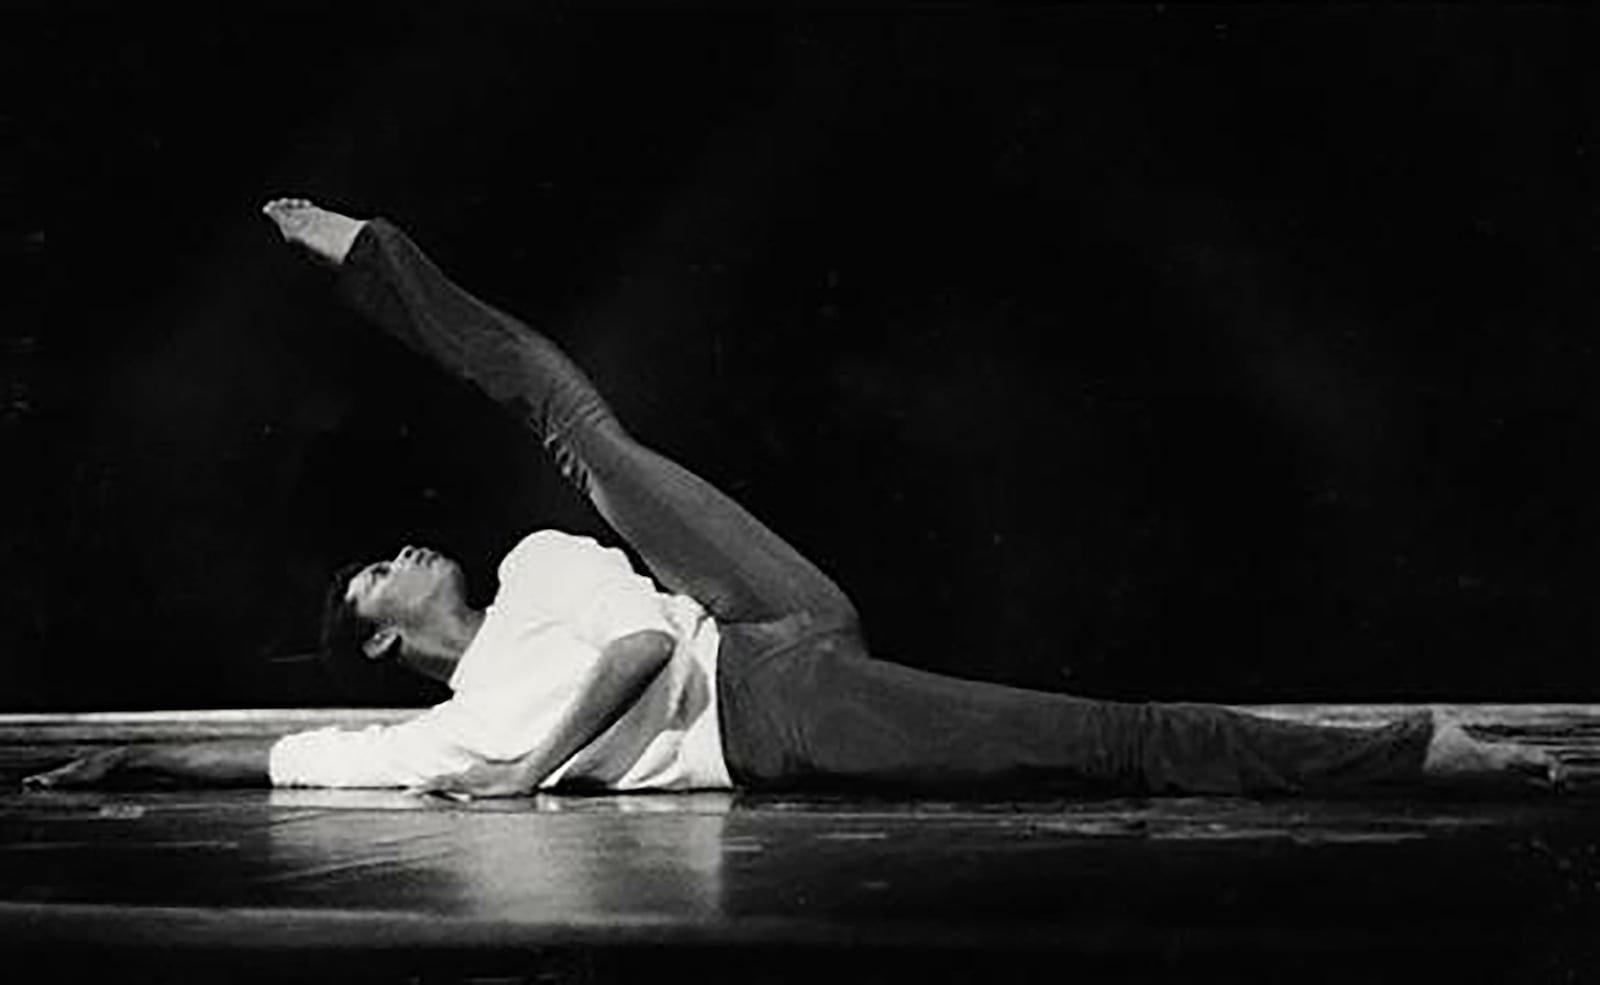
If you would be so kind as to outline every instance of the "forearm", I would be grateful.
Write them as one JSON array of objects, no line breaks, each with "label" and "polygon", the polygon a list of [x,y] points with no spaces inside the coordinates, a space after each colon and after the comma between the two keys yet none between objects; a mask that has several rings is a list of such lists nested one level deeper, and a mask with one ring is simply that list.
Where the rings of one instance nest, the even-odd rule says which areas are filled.
[{"label": "forearm", "polygon": [[231,740],[211,740],[202,742],[144,744],[104,749],[78,758],[51,771],[28,778],[24,785],[37,789],[156,785],[233,786],[270,787],[269,756],[277,738],[250,738]]},{"label": "forearm", "polygon": [[521,789],[535,789],[559,767],[609,729],[633,706],[660,674],[670,659],[675,641],[666,634],[654,630],[631,634],[608,645],[580,688],[579,696],[544,741],[519,762]]},{"label": "forearm", "polygon": [[233,739],[181,744],[161,744],[133,747],[126,770],[136,775],[146,775],[211,786],[270,786],[269,757],[276,738]]}]

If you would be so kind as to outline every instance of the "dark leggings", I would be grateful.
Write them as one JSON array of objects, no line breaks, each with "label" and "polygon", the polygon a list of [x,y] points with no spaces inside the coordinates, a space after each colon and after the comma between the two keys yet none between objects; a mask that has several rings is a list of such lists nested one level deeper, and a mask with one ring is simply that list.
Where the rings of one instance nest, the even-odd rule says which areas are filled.
[{"label": "dark leggings", "polygon": [[725,755],[736,784],[752,788],[867,785],[874,789],[970,790],[1027,788],[1071,792],[1262,793],[1346,789],[1417,780],[1433,725],[1425,713],[1373,730],[1280,722],[1208,705],[1104,702],[935,675],[868,656],[853,605],[836,584],[782,539],[715,487],[630,437],[582,371],[543,335],[455,286],[396,226],[377,218],[363,228],[339,272],[341,292],[360,312],[416,350],[474,384],[521,419],[611,526],[635,549],[663,588],[698,599],[722,631],[717,682]]}]

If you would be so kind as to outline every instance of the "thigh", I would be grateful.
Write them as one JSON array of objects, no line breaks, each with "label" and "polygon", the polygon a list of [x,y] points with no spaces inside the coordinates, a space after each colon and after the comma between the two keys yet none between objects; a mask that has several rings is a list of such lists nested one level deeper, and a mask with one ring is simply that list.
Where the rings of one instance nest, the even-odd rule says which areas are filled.
[{"label": "thigh", "polygon": [[739,652],[739,636],[718,673],[724,674],[725,737],[736,780],[753,787],[832,786],[959,791],[1005,788],[1100,790],[1127,779],[1133,753],[1109,703],[934,674],[866,656],[858,636],[824,632],[778,650]]},{"label": "thigh", "polygon": [[1127,776],[1099,703],[1066,696],[938,675],[885,661],[842,655],[827,661],[815,708],[808,712],[801,730],[808,764],[820,776],[893,787],[981,789],[1057,786],[1084,788]]},{"label": "thigh", "polygon": [[583,474],[581,484],[602,516],[639,553],[655,577],[668,589],[694,598],[722,623],[766,623],[799,616],[809,627],[849,627],[857,621],[856,611],[843,591],[813,563],[733,499],[680,464],[637,442],[619,426],[603,425],[567,438]]}]

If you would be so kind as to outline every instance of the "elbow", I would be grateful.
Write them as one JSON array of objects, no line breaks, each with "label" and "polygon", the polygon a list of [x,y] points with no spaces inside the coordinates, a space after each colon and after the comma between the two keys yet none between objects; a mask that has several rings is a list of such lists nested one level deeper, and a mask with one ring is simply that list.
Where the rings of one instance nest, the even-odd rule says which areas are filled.
[{"label": "elbow", "polygon": [[657,630],[644,630],[621,637],[607,645],[602,652],[602,660],[605,664],[641,675],[653,676],[661,671],[669,662],[676,647],[676,639],[668,633]]}]

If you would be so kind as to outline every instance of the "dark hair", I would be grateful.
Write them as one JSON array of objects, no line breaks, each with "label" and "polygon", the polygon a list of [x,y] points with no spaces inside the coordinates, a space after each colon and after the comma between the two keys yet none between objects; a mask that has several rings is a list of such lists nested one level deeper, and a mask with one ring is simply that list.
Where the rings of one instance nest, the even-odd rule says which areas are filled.
[{"label": "dark hair", "polygon": [[323,651],[328,653],[349,651],[349,655],[366,659],[362,647],[377,628],[376,622],[359,614],[353,601],[347,598],[349,585],[354,576],[367,566],[366,562],[357,561],[341,566],[332,577],[324,599],[321,643]]},{"label": "dark hair", "polygon": [[321,640],[319,655],[322,668],[340,699],[366,705],[407,705],[432,703],[440,699],[439,688],[419,674],[413,673],[393,659],[394,647],[385,657],[376,659],[367,656],[362,647],[378,628],[375,622],[357,612],[354,603],[346,598],[350,580],[367,566],[367,562],[355,562],[340,567],[332,577],[324,601]]}]

